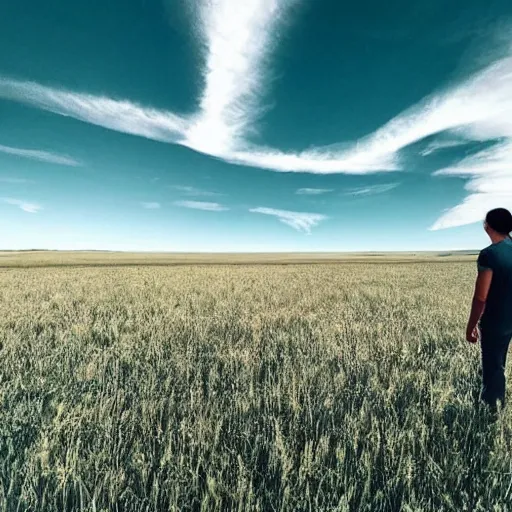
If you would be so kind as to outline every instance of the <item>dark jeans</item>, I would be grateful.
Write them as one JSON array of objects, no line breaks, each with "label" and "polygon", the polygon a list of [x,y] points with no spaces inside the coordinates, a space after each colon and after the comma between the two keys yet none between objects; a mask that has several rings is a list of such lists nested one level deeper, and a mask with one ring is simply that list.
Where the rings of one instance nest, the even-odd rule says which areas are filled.
[{"label": "dark jeans", "polygon": [[481,329],[481,345],[482,367],[482,385],[481,399],[495,409],[497,400],[501,400],[502,409],[505,405],[505,368],[507,353],[512,335],[511,333],[505,335],[496,333],[485,329]]}]

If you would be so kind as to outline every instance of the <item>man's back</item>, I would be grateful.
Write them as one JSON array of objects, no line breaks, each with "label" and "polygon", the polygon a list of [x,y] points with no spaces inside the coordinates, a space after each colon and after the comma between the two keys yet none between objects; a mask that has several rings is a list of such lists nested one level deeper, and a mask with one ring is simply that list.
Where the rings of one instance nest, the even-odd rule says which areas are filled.
[{"label": "man's back", "polygon": [[512,239],[507,238],[500,242],[491,245],[483,250],[480,254],[478,260],[478,266],[479,270],[484,270],[489,269],[493,271],[493,276],[484,312],[480,323],[482,328],[505,334],[512,333]]}]

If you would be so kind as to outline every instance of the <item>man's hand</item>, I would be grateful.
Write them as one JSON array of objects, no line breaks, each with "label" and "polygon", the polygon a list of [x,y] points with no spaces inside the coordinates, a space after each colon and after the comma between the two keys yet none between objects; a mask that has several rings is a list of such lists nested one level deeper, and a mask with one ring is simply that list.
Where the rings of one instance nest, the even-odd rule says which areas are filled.
[{"label": "man's hand", "polygon": [[479,332],[477,327],[471,328],[469,325],[466,332],[466,340],[471,343],[477,343],[479,338]]},{"label": "man's hand", "polygon": [[484,311],[488,294],[492,279],[493,273],[491,269],[481,269],[479,271],[475,286],[475,290],[473,298],[470,316],[467,324],[466,335],[466,340],[473,344],[477,343],[479,339],[478,323]]}]

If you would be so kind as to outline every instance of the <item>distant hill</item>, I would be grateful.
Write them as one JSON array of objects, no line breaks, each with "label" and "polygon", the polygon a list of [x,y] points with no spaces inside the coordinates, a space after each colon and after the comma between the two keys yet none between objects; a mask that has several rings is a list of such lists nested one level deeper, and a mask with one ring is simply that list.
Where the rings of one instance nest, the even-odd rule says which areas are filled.
[{"label": "distant hill", "polygon": [[0,268],[63,267],[76,267],[95,266],[99,267],[160,266],[226,265],[288,265],[321,264],[387,264],[454,263],[475,262],[477,251],[427,252],[379,252],[357,253],[212,253],[137,253],[106,251],[70,251],[27,250],[23,251],[0,251]]}]

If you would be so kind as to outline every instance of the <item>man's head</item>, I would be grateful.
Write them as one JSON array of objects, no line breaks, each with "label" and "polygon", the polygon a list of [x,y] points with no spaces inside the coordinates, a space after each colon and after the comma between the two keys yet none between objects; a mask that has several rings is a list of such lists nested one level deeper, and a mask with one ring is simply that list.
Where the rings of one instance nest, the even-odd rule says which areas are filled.
[{"label": "man's head", "polygon": [[512,231],[512,214],[506,209],[502,208],[498,208],[492,210],[487,213],[484,224],[484,228],[488,235],[496,234],[505,236],[510,234]]}]

